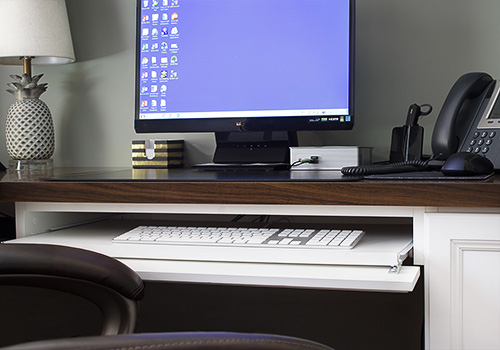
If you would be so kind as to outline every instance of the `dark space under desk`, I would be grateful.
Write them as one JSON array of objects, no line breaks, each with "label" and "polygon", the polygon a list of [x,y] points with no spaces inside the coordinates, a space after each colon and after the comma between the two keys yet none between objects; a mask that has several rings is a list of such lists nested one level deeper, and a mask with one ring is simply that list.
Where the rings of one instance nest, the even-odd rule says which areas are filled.
[{"label": "dark space under desk", "polygon": [[[74,215],[98,215],[104,213],[154,214],[253,215],[283,215],[346,220],[368,219],[381,226],[402,220],[413,235],[413,261],[401,271],[423,268],[413,291],[408,293],[380,292],[373,293],[350,287],[356,282],[350,273],[351,281],[335,281],[330,271],[321,278],[329,284],[328,277],[340,290],[307,286],[308,277],[296,279],[286,286],[280,272],[273,278],[265,280],[258,272],[268,273],[263,263],[257,269],[247,265],[246,276],[234,274],[214,276],[211,263],[201,264],[207,273],[196,267],[198,263],[139,259],[124,259],[153,285],[149,290],[150,300],[145,303],[143,318],[156,322],[143,321],[141,331],[165,330],[164,325],[176,329],[222,327],[228,323],[238,330],[266,330],[298,335],[324,342],[340,349],[366,348],[367,344],[382,344],[384,349],[419,349],[422,302],[424,324],[425,348],[455,348],[464,337],[486,348],[496,348],[498,321],[491,312],[478,315],[475,310],[496,310],[487,295],[500,293],[494,287],[500,278],[500,268],[495,265],[496,256],[500,253],[500,174],[484,181],[406,181],[384,180],[328,181],[328,173],[304,175],[300,178],[251,178],[244,174],[224,174],[221,180],[216,174],[176,171],[175,180],[158,179],[145,181],[113,177],[119,174],[130,173],[130,169],[71,169],[57,168],[47,174],[24,175],[13,172],[0,174],[0,201],[16,203],[17,234],[20,240],[43,242],[46,234],[50,243],[61,243],[57,237],[74,241],[72,236],[58,232],[43,234],[35,234],[72,220]],[[201,295],[213,299],[231,315],[225,320],[197,319],[183,324],[184,309],[157,303],[167,295],[186,302]],[[362,330],[336,336],[334,331],[346,318],[351,326],[362,320]],[[288,274],[317,272],[313,266],[277,266]],[[364,278],[369,279],[380,273],[380,269],[368,266]],[[199,312],[209,315],[220,309],[203,305]],[[273,314],[265,316],[269,321],[259,323],[258,315]],[[292,319],[298,324],[309,323],[308,327],[293,327]],[[297,308],[292,307],[295,297],[302,298]],[[48,176],[60,178],[65,181],[45,181]],[[195,275],[205,282],[194,283],[190,278]],[[268,301],[279,307],[270,311]],[[340,302],[335,302],[330,298],[341,295]],[[85,246],[98,247],[91,242],[85,242]],[[254,316],[243,320],[247,312]],[[104,172],[108,178],[98,180]],[[355,310],[343,307],[352,304]],[[403,342],[412,338],[412,345]]]}]

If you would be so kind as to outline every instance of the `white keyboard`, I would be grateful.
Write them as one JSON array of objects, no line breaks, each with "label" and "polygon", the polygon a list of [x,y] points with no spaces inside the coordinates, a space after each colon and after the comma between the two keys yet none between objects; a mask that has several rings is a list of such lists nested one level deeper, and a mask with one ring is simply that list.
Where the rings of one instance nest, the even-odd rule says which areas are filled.
[{"label": "white keyboard", "polygon": [[364,234],[362,230],[306,229],[255,228],[213,227],[160,226],[140,226],[114,238],[112,243],[127,243],[179,245],[217,246],[262,247],[280,247],[334,249],[351,249],[358,243]]}]

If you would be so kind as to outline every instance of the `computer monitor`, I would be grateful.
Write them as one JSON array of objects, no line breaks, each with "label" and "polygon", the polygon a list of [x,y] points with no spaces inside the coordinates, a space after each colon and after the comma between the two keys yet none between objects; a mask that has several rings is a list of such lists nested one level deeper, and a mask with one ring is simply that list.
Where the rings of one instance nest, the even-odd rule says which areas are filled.
[{"label": "computer monitor", "polygon": [[142,133],[214,132],[217,144],[214,163],[273,163],[288,162],[289,146],[295,146],[297,141],[296,132],[302,130],[349,130],[353,128],[354,0],[137,0],[136,100],[135,130]]}]

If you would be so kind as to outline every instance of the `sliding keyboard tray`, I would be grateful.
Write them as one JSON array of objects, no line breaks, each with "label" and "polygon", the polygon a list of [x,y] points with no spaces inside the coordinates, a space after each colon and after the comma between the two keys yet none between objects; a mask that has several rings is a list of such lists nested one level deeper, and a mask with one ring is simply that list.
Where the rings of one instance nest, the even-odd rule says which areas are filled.
[{"label": "sliding keyboard tray", "polygon": [[106,220],[52,232],[43,233],[10,241],[18,243],[39,243],[65,245],[91,250],[116,258],[133,268],[145,279],[172,281],[284,286],[341,289],[394,291],[411,291],[419,278],[419,266],[401,266],[404,259],[411,253],[412,243],[411,227],[396,225],[375,225],[365,230],[365,234],[361,240],[352,250],[322,250],[314,249],[315,255],[303,253],[303,248],[259,247],[197,246],[141,244],[122,244],[112,243],[113,238],[141,224],[145,221],[123,220]]}]

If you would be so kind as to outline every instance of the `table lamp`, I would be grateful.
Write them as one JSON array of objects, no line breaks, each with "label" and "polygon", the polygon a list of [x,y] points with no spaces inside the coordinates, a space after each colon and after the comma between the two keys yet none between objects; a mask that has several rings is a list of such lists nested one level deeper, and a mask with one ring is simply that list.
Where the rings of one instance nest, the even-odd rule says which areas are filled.
[{"label": "table lamp", "polygon": [[24,71],[22,75],[11,75],[13,82],[8,84],[8,91],[16,97],[16,102],[11,105],[8,112],[6,126],[6,144],[8,153],[11,158],[10,167],[20,171],[25,168],[48,167],[52,165],[52,157],[55,147],[54,124],[49,108],[39,97],[48,88],[46,83],[38,83],[43,74],[32,76],[32,65],[65,64],[75,62],[75,57],[72,42],[65,0],[0,0],[0,64],[7,65],[24,65]]}]

